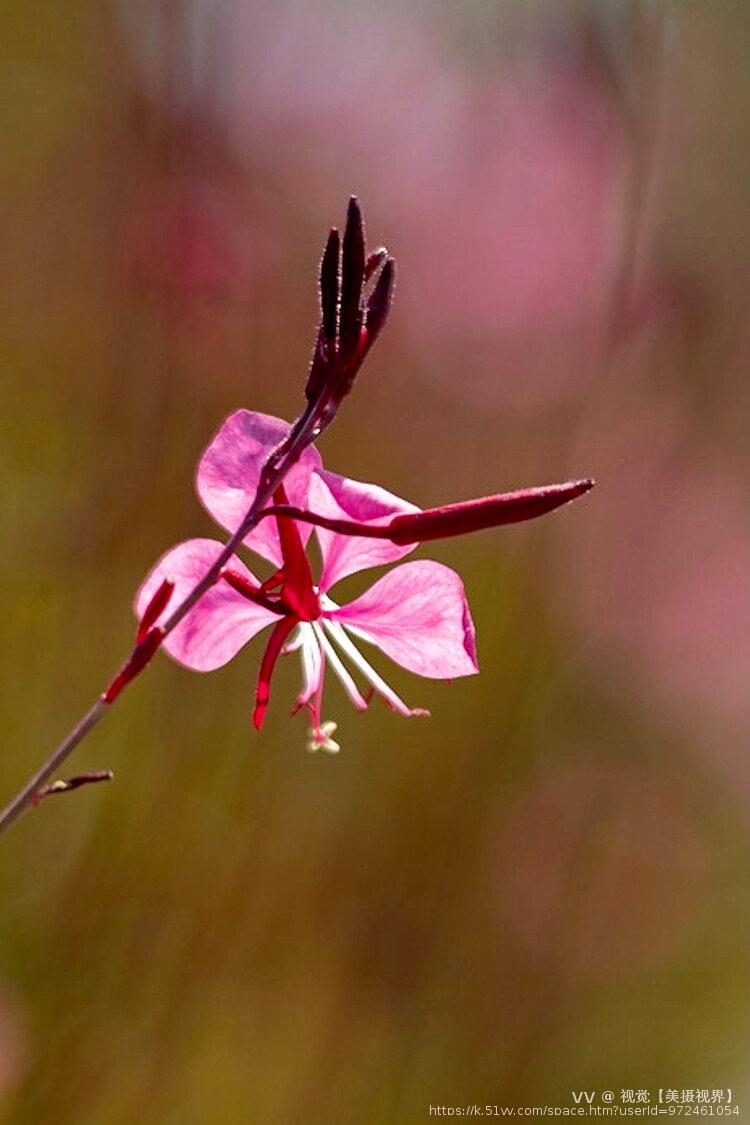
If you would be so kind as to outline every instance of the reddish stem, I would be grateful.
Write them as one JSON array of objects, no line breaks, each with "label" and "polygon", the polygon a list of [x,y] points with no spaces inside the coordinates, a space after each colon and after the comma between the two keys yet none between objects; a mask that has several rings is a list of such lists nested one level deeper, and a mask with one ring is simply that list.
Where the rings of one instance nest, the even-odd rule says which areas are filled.
[{"label": "reddish stem", "polygon": [[[375,269],[381,253],[366,261],[361,211],[355,198],[350,203],[343,246],[333,231],[323,263],[321,282],[324,294],[321,323],[306,391],[307,406],[263,467],[254,499],[244,518],[202,579],[192,588],[157,631],[151,627],[165,610],[171,595],[164,582],[146,610],[148,624],[141,623],[134,652],[109,686],[0,814],[0,834],[18,818],[59,765],[107,713],[110,705],[151,659],[163,640],[170,634],[218,579],[286,476],[308,446],[315,441],[334,418],[342,398],[351,387],[356,370],[385,318],[393,289],[393,267],[388,259],[369,299],[366,312],[372,331],[362,335],[362,292],[366,271]],[[338,335],[346,336],[342,366],[338,361]],[[290,616],[278,624],[285,625],[295,619]],[[304,597],[300,608],[308,610]],[[285,597],[288,574],[284,573]]]},{"label": "reddish stem", "polygon": [[252,504],[242,521],[208,571],[157,630],[153,630],[139,641],[129,659],[103,694],[99,696],[86,713],[0,813],[0,834],[9,828],[27,807],[32,805],[38,792],[51,776],[109,711],[111,705],[125,688],[149,662],[162,642],[178,625],[208,589],[212,587],[244,538],[257,522],[260,514],[287,473],[295,464],[306,446],[311,441],[317,407],[313,403],[290,430],[290,440],[285,441],[268,462]]}]

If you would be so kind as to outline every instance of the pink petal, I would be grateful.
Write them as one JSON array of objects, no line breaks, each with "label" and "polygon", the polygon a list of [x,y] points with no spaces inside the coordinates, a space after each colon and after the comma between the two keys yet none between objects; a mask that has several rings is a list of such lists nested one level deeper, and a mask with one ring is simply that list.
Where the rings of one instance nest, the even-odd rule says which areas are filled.
[{"label": "pink petal", "polygon": [[359,598],[338,610],[326,612],[326,617],[360,629],[389,657],[412,672],[425,677],[447,679],[476,673],[478,669],[476,654],[474,628],[461,579],[455,571],[437,562],[421,560],[399,566],[379,580]]},{"label": "pink petal", "polygon": [[[417,507],[376,485],[357,481],[320,469],[311,478],[308,504],[309,510],[332,518],[347,519],[379,526],[387,525],[394,516],[420,511]],[[342,535],[322,528],[316,528],[324,564],[319,589],[324,592],[344,577],[365,569],[397,561],[414,549],[416,544],[398,546],[390,541]]]},{"label": "pink petal", "polygon": [[[198,466],[196,484],[198,495],[210,515],[229,532],[236,530],[254,499],[261,470],[270,453],[288,433],[289,424],[276,417],[240,409],[227,418],[204,453]],[[308,447],[284,481],[290,505],[306,506],[311,473],[322,464],[319,455],[313,447]],[[261,522],[244,540],[244,544],[277,566],[282,562],[276,521],[270,518]],[[299,526],[304,544],[310,533],[310,527]]]},{"label": "pink petal", "polygon": [[[193,670],[204,672],[224,666],[256,633],[279,618],[268,610],[249,601],[222,580],[209,590],[166,639],[163,646],[176,661]],[[209,569],[223,549],[223,544],[209,539],[194,539],[175,546],[161,558],[142,584],[136,596],[134,610],[140,619],[163,579],[170,578],[175,582],[174,594],[160,619],[165,620]],[[231,567],[249,580],[255,581],[254,577],[238,558],[234,558]]]}]

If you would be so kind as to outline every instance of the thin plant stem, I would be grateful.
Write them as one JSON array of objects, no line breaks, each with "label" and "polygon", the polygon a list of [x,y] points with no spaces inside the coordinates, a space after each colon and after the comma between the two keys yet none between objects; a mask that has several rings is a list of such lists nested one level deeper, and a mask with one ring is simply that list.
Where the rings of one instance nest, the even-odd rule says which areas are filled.
[{"label": "thin plant stem", "polygon": [[[223,569],[245,537],[257,522],[261,511],[271,498],[273,493],[296,462],[310,440],[312,418],[318,412],[308,407],[283,443],[284,455],[269,472],[269,465],[262,473],[253,503],[240,524],[208,571],[172,613],[160,629],[162,642],[176,627],[199,600],[218,580]],[[110,710],[116,698],[107,699],[101,694],[76,725],[64,738],[36,772],[0,813],[0,834],[6,831],[33,802],[41,787]],[[129,679],[122,684],[122,690],[129,683]],[[142,671],[142,666],[131,679]],[[273,454],[268,465],[274,461]]]},{"label": "thin plant stem", "polygon": [[100,697],[95,702],[78,723],[60,743],[49,757],[0,814],[0,833],[4,832],[33,801],[39,790],[64,761],[102,719],[109,709],[109,705]]},{"label": "thin plant stem", "polygon": [[[37,797],[41,787],[106,714],[126,686],[142,672],[166,639],[206,592],[220,579],[222,570],[258,520],[278,487],[303,453],[335,418],[342,399],[347,395],[366,354],[385,323],[393,294],[395,263],[381,250],[366,259],[362,215],[357,199],[351,197],[347,213],[347,223],[340,252],[337,231],[332,228],[320,275],[322,321],[305,391],[307,405],[263,466],[253,503],[209,570],[161,625],[152,624],[138,635],[130,656],[103,693],[9,804],[0,813],[0,833],[4,832]],[[340,338],[341,325],[331,313],[346,303],[346,339]],[[382,265],[380,275],[369,295],[363,298],[363,283]]]}]

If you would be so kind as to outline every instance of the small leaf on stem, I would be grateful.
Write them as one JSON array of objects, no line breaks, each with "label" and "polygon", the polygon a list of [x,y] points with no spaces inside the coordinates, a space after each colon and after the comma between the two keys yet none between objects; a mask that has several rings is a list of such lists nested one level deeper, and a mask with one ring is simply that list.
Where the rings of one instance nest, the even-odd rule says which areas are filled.
[{"label": "small leaf on stem", "polygon": [[72,791],[81,787],[88,785],[111,780],[115,777],[112,770],[104,770],[102,771],[92,771],[77,775],[65,780],[59,779],[44,786],[36,793],[33,802],[36,806],[45,796]]}]

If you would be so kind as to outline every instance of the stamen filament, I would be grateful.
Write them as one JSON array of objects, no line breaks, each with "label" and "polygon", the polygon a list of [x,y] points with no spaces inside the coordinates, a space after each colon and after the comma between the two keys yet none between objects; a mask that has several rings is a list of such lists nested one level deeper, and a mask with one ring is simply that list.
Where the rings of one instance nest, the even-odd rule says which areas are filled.
[{"label": "stamen filament", "polygon": [[332,669],[339,679],[351,701],[358,710],[363,711],[369,707],[367,701],[361,694],[353,678],[344,665],[335,649],[325,634],[319,622],[313,622],[312,626],[322,649],[330,664]]},{"label": "stamen filament", "polygon": [[319,730],[321,725],[322,703],[325,675],[325,662],[321,655],[321,659],[320,674],[312,708],[312,714],[314,730]]},{"label": "stamen filament", "polygon": [[323,658],[318,640],[310,624],[302,621],[299,625],[301,636],[301,657],[303,673],[303,689],[298,698],[298,706],[305,706],[319,688],[323,670]]},{"label": "stamen filament", "polygon": [[340,623],[323,618],[322,625],[343,651],[352,661],[377,691],[393,709],[405,716],[424,716],[430,713],[422,709],[412,709],[393,691],[355,646]]}]

